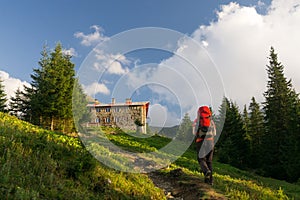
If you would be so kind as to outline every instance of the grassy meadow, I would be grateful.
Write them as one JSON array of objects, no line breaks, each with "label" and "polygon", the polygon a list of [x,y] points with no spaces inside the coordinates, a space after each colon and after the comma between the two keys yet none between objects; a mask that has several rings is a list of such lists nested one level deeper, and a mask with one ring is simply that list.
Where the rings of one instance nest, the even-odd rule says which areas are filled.
[{"label": "grassy meadow", "polygon": [[[166,199],[165,195],[163,190],[155,186],[146,173],[127,173],[108,168],[92,156],[86,149],[79,138],[45,130],[6,114],[0,113],[0,199],[115,199]],[[258,176],[215,161],[214,166],[214,175],[215,179],[214,190],[230,199],[283,199],[300,199],[300,185]],[[172,140],[156,135],[146,138],[130,136],[119,130],[104,127],[104,136],[124,150],[134,152],[150,152],[155,151],[163,147]],[[186,176],[196,176],[202,178],[196,159],[194,146],[192,146],[178,159],[167,167],[160,170],[162,176],[173,169],[181,168]],[[109,154],[109,151],[103,147],[98,149],[110,155],[105,157],[117,165],[122,165],[122,162],[126,162],[126,158],[121,158],[116,154]]]}]

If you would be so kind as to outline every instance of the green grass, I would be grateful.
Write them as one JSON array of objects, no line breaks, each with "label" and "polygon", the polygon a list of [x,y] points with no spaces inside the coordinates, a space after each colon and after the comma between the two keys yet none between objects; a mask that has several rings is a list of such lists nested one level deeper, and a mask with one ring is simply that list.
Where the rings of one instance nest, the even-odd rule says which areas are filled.
[{"label": "green grass", "polygon": [[74,137],[70,137],[65,135],[44,130],[5,114],[0,113],[0,199],[165,199],[163,191],[154,186],[150,179],[146,175],[125,173],[113,170],[104,166],[91,156],[86,150],[79,139]]},{"label": "green grass", "polygon": [[[155,186],[146,174],[120,172],[109,168],[96,160],[87,150],[78,138],[44,130],[0,112],[0,199],[165,199],[163,191]],[[215,183],[213,187],[218,192],[222,193],[230,199],[300,199],[300,185],[292,184],[274,179],[261,177],[249,172],[240,170],[228,165],[214,161],[214,170]],[[144,153],[156,151],[170,143],[170,139],[156,135],[147,137],[128,135],[117,129],[103,128],[105,136],[117,146],[127,151],[138,153]],[[167,168],[161,170],[161,174],[175,168],[181,167],[186,175],[199,176],[202,180],[203,176],[199,171],[199,167],[196,158],[195,148],[192,144],[189,149],[172,164]],[[127,160],[116,153],[112,153],[104,146],[91,142],[92,150],[102,153],[103,158],[117,166],[123,167]]]},{"label": "green grass", "polygon": [[[292,184],[287,182],[274,179],[262,177],[250,172],[241,170],[233,167],[229,165],[220,163],[216,161],[213,162],[214,170],[214,178],[215,182],[214,187],[221,192],[230,199],[250,199],[248,200],[257,199],[272,199],[276,200],[281,199],[300,199],[300,185]],[[175,162],[175,164],[189,170],[193,174],[198,174],[199,168],[196,159],[195,149],[194,149],[193,144],[188,151],[186,151],[184,155]],[[198,175],[202,176],[201,174]]]},{"label": "green grass", "polygon": [[[214,188],[218,191],[222,193],[230,199],[272,199],[276,200],[281,199],[300,199],[300,185],[288,183],[287,182],[259,176],[247,171],[240,170],[231,166],[214,161],[214,171],[215,183]],[[156,135],[146,138],[135,137],[122,133],[115,135],[107,135],[111,141],[127,150],[135,152],[147,152],[159,149],[170,143],[170,139]],[[163,169],[162,172],[170,170],[179,167],[183,169],[185,173],[197,176],[204,177],[199,172],[199,166],[196,159],[196,152],[194,145],[191,145],[189,149],[167,169]]]}]

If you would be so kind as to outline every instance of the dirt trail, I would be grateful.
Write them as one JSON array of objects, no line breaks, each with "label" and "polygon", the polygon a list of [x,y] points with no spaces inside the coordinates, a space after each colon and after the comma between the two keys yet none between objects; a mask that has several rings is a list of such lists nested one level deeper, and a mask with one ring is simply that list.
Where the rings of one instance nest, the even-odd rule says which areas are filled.
[{"label": "dirt trail", "polygon": [[168,200],[223,200],[228,199],[222,195],[223,194],[218,193],[214,190],[212,186],[205,184],[201,178],[183,173],[180,168],[171,171],[168,173],[163,173],[158,171],[150,173],[149,177],[157,187],[163,189]]}]

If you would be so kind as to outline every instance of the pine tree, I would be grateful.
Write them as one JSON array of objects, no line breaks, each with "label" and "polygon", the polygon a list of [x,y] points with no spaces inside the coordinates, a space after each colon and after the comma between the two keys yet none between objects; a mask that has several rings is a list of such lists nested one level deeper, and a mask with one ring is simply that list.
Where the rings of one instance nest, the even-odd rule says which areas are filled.
[{"label": "pine tree", "polygon": [[284,152],[283,161],[285,164],[285,168],[287,175],[286,180],[293,182],[299,181],[300,177],[300,139],[299,132],[300,134],[300,106],[299,101],[298,94],[296,94],[295,90],[291,90],[291,109],[289,122],[288,129],[288,136],[284,142],[283,140],[282,151]]},{"label": "pine tree", "polygon": [[18,88],[15,93],[15,96],[10,98],[9,107],[9,113],[12,115],[16,116],[21,119],[24,119],[24,114],[26,111],[24,101],[25,103],[25,97],[23,96],[23,92]]},{"label": "pine tree", "polygon": [[[230,101],[225,97],[223,97],[222,103],[220,106],[219,110],[219,114],[216,119],[216,128],[217,134],[215,138],[215,139],[217,142],[215,147],[215,151],[218,155],[219,149],[221,150],[225,145],[225,141],[229,141],[227,139],[229,136],[229,130],[227,124],[229,124],[229,117]],[[224,157],[220,158],[222,162],[228,162],[228,159],[225,155]]]},{"label": "pine tree", "polygon": [[290,181],[295,182],[297,181],[298,183],[300,180],[300,170],[299,172],[300,166],[300,121],[300,100],[298,96],[297,97],[297,102],[295,102],[296,104],[294,105],[296,113],[291,122],[293,125],[292,130],[294,134],[293,133],[293,137],[291,137],[291,139],[293,142],[293,146],[289,156],[291,160],[290,159],[290,164],[288,167],[288,174],[290,178]]},{"label": "pine tree", "polygon": [[[246,152],[244,156],[245,157],[244,160],[245,160],[244,163],[245,167],[249,167],[251,165],[252,161],[251,152],[251,148],[252,138],[249,130],[250,124],[249,114],[246,105],[244,105],[244,107],[242,116],[243,124],[244,136],[244,141],[246,145],[246,146],[244,147],[248,149],[245,149],[245,153]],[[251,163],[250,161],[251,159]]]},{"label": "pine tree", "polygon": [[248,106],[244,105],[243,114],[242,119],[243,117],[243,126],[245,133],[247,142],[248,141],[250,141],[251,140],[249,132],[250,121],[249,116],[247,109],[247,107]]},{"label": "pine tree", "polygon": [[0,112],[6,112],[6,101],[7,101],[5,92],[4,91],[4,87],[2,83],[4,82],[0,79]]},{"label": "pine tree", "polygon": [[71,57],[63,53],[61,44],[58,43],[53,51],[49,52],[45,46],[41,54],[43,56],[39,62],[40,67],[35,69],[33,74],[31,76],[32,79],[31,86],[26,88],[28,99],[29,97],[28,108],[32,114],[30,119],[32,123],[40,125],[51,130],[70,131],[73,127],[72,98],[75,75],[74,64],[70,61]]},{"label": "pine tree", "polygon": [[193,140],[192,127],[192,122],[188,114],[189,113],[186,113],[181,123],[177,132],[177,136],[178,140],[189,142],[191,142]]},{"label": "pine tree", "polygon": [[[36,119],[33,115],[33,111],[35,108],[36,110],[37,106],[34,101],[34,95],[36,95],[37,91],[33,86],[29,86],[29,87],[24,85],[24,91],[21,92],[21,94],[23,102],[21,108],[21,115],[23,120],[30,122],[34,124],[38,124],[39,125],[38,123],[34,123],[34,119]],[[34,109],[33,108],[34,106]]]},{"label": "pine tree", "polygon": [[76,126],[77,129],[81,129],[81,124],[85,123],[90,121],[91,115],[86,105],[88,104],[87,96],[86,95],[83,91],[82,87],[79,83],[78,79],[75,79],[73,93],[73,97],[72,101],[74,117],[74,122]]},{"label": "pine tree", "polygon": [[243,168],[247,165],[247,161],[246,156],[248,151],[248,147],[246,142],[246,138],[245,131],[243,125],[243,121],[242,116],[239,111],[238,106],[234,103],[225,98],[221,107],[226,107],[226,114],[224,126],[222,130],[220,138],[217,144],[217,149],[219,161],[230,164],[239,168]]},{"label": "pine tree", "polygon": [[246,141],[246,137],[244,128],[243,119],[238,107],[235,103],[231,103],[231,107],[230,111],[231,117],[231,122],[230,126],[231,126],[230,138],[232,142],[233,146],[231,150],[230,151],[230,156],[232,157],[231,162],[232,165],[240,168],[244,168],[247,164],[248,160],[246,159],[248,154],[248,150],[249,148]]},{"label": "pine tree", "polygon": [[269,65],[267,65],[268,80],[267,85],[267,91],[264,93],[265,99],[264,105],[266,133],[263,139],[264,151],[264,170],[266,175],[281,179],[290,180],[296,178],[290,175],[295,173],[294,170],[297,170],[292,162],[295,156],[300,153],[295,152],[299,147],[297,143],[294,139],[298,137],[299,132],[294,132],[298,130],[294,126],[299,123],[296,111],[297,100],[298,96],[292,88],[291,80],[287,80],[284,74],[284,67],[278,60],[277,54],[275,52],[273,47],[271,47],[269,61]]},{"label": "pine tree", "polygon": [[48,73],[52,73],[52,77],[50,74],[48,81],[47,79],[48,85],[55,92],[51,94],[55,100],[54,103],[54,109],[48,113],[58,120],[57,124],[62,131],[66,131],[66,129],[70,129],[73,123],[72,100],[75,76],[74,64],[70,61],[71,57],[68,55],[63,54],[61,44],[58,43],[55,48],[55,50],[51,53],[50,60],[50,68]]},{"label": "pine tree", "polygon": [[47,75],[47,68],[49,68],[50,59],[49,57],[49,53],[46,46],[44,46],[42,51],[41,53],[42,57],[38,63],[40,67],[38,68],[33,69],[33,74],[31,74],[32,81],[30,87],[25,87],[25,95],[28,99],[27,104],[26,102],[28,112],[26,115],[26,119],[30,121],[31,123],[47,128],[45,125],[46,118],[45,114],[46,110],[51,109],[48,100],[48,96],[47,87],[44,80]]},{"label": "pine tree", "polygon": [[261,167],[262,161],[262,156],[263,152],[262,147],[263,149],[262,143],[262,139],[264,135],[265,131],[264,130],[264,117],[262,111],[260,110],[260,106],[256,101],[254,97],[252,97],[249,107],[249,111],[250,111],[249,115],[248,136],[250,142],[249,145],[250,150],[249,155],[249,160],[251,160],[250,166],[249,167],[253,169],[257,169],[257,168]]}]

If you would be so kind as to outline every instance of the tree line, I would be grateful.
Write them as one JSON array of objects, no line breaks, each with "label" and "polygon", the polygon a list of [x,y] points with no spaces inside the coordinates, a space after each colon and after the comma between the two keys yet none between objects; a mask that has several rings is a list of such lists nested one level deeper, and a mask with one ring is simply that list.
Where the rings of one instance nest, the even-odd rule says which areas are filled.
[{"label": "tree line", "polygon": [[[266,91],[263,94],[265,99],[263,103],[258,103],[254,97],[251,98],[249,105],[244,105],[242,112],[235,102],[226,97],[223,98],[218,114],[213,116],[217,126],[217,139],[215,150],[215,154],[218,161],[243,169],[249,170],[261,175],[291,182],[300,182],[300,103],[299,96],[293,88],[291,81],[284,76],[284,66],[278,61],[278,57],[273,47],[271,47],[267,69],[268,79]],[[182,140],[190,141],[192,123],[190,118],[187,113],[182,120],[177,132],[177,136]]]},{"label": "tree line", "polygon": [[219,161],[244,169],[250,169],[262,175],[292,182],[300,181],[300,173],[300,102],[299,97],[292,85],[291,81],[286,78],[284,74],[284,66],[278,61],[278,57],[273,47],[271,47],[267,69],[268,78],[266,91],[263,93],[265,100],[260,105],[253,96],[248,107],[246,104],[241,112],[235,102],[225,97],[219,109],[220,114],[215,118],[219,125],[224,123],[219,133],[220,137],[216,145],[216,154]]},{"label": "tree line", "polygon": [[[239,168],[253,170],[259,174],[285,180],[292,182],[299,181],[300,175],[300,102],[298,94],[293,88],[291,81],[286,78],[284,74],[284,66],[278,61],[278,57],[273,47],[271,47],[267,69],[268,79],[266,91],[264,93],[265,101],[259,104],[253,96],[248,107],[246,104],[241,112],[235,102],[225,97],[219,109],[219,114],[215,118],[219,139],[216,145],[215,151],[219,161],[232,165]],[[71,61],[71,56],[67,55],[63,53],[61,44],[58,43],[53,51],[49,51],[45,46],[41,53],[41,58],[38,63],[39,67],[33,69],[32,80],[29,87],[25,86],[23,91],[19,89],[15,92],[15,96],[10,99],[8,108],[6,105],[7,100],[2,83],[0,79],[0,111],[9,113],[17,116],[21,119],[51,130],[55,130],[65,132],[74,132],[76,123],[88,118],[89,114],[86,108],[87,102],[87,98],[75,75],[74,65]],[[186,126],[182,125],[180,132],[187,127],[190,130],[180,134],[180,137],[184,135],[190,138],[191,122],[186,114],[184,122],[189,121]]]},{"label": "tree line", "polygon": [[3,89],[3,85],[0,81],[0,111],[7,112],[20,118],[21,119],[50,130],[65,132],[69,133],[75,131],[75,120],[79,121],[78,116],[73,117],[73,113],[81,113],[80,116],[87,115],[86,104],[87,106],[87,99],[80,84],[75,76],[75,66],[71,61],[71,56],[64,53],[62,46],[59,42],[52,51],[49,51],[47,46],[44,46],[41,54],[41,58],[38,63],[39,67],[33,69],[30,86],[24,86],[24,90],[17,89],[14,97],[11,97],[7,108],[6,103],[7,99]]}]

